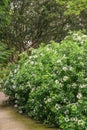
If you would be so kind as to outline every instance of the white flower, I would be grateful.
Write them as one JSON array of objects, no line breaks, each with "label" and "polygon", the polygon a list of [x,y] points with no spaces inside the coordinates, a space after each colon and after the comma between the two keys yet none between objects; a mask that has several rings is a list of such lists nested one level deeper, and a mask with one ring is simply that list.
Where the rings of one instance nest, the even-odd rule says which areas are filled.
[{"label": "white flower", "polygon": [[82,38],[87,38],[87,36],[86,35],[82,35]]},{"label": "white flower", "polygon": [[13,106],[16,108],[19,106],[16,104]]},{"label": "white flower", "polygon": [[74,34],[73,36],[73,40],[77,41],[81,41],[82,39],[82,37],[77,34]]},{"label": "white flower", "polygon": [[58,111],[61,107],[57,104],[55,106],[56,111],[57,109]]},{"label": "white flower", "polygon": [[35,91],[35,88],[32,88],[31,92]]},{"label": "white flower", "polygon": [[81,41],[81,44],[85,43],[83,42],[85,41]]},{"label": "white flower", "polygon": [[67,115],[69,112],[69,110],[66,110],[64,113]]},{"label": "white flower", "polygon": [[15,99],[18,95],[17,92],[16,94],[15,92]]},{"label": "white flower", "polygon": [[13,89],[17,88],[15,87],[17,86],[13,85]]},{"label": "white flower", "polygon": [[36,58],[39,56],[35,55],[32,57]]},{"label": "white flower", "polygon": [[19,97],[17,93],[15,95],[16,100],[17,99],[19,99]]},{"label": "white flower", "polygon": [[15,69],[14,72],[15,74],[17,71],[17,69]]},{"label": "white flower", "polygon": [[72,86],[75,87],[78,85],[75,83],[73,83]]},{"label": "white flower", "polygon": [[71,72],[73,69],[73,67],[70,66],[69,69]]},{"label": "white flower", "polygon": [[42,107],[42,104],[40,104],[40,107]]},{"label": "white flower", "polygon": [[19,101],[15,100],[15,104],[16,103]]},{"label": "white flower", "polygon": [[64,54],[62,58],[62,59],[66,59],[66,55]]},{"label": "white flower", "polygon": [[21,114],[24,112],[21,110],[18,112]]},{"label": "white flower", "polygon": [[40,53],[40,56],[43,56],[43,53]]},{"label": "white flower", "polygon": [[79,100],[82,96],[82,94],[80,93],[79,94],[78,92],[77,97]]},{"label": "white flower", "polygon": [[9,74],[11,75],[12,74],[11,70]]},{"label": "white flower", "polygon": [[87,85],[83,84],[83,85],[78,86],[81,88],[83,88],[87,87]]},{"label": "white flower", "polygon": [[33,56],[29,56],[29,59],[33,58],[31,57]]},{"label": "white flower", "polygon": [[60,82],[57,80],[55,80],[55,83],[58,84]]},{"label": "white flower", "polygon": [[76,33],[74,33],[73,36],[78,36],[78,34]]},{"label": "white flower", "polygon": [[85,81],[87,81],[87,78],[85,78]]},{"label": "white flower", "polygon": [[78,125],[84,125],[85,122],[82,120],[78,120]]},{"label": "white flower", "polygon": [[63,70],[66,71],[69,69],[67,67],[63,67]]},{"label": "white flower", "polygon": [[34,61],[31,61],[30,64],[33,65],[34,65]]},{"label": "white flower", "polygon": [[73,121],[77,122],[78,120],[78,118],[77,117],[73,117],[72,116],[71,121]]},{"label": "white flower", "polygon": [[45,49],[48,51],[51,49],[49,48]]},{"label": "white flower", "polygon": [[68,122],[69,122],[69,117],[65,117],[65,121]]},{"label": "white flower", "polygon": [[63,81],[66,81],[70,78],[68,76],[64,76],[63,79]]},{"label": "white flower", "polygon": [[44,102],[48,103],[51,102],[51,98],[49,98]]},{"label": "white flower", "polygon": [[65,104],[67,101],[67,99],[64,99]]},{"label": "white flower", "polygon": [[25,66],[30,62],[28,61],[24,63]]},{"label": "white flower", "polygon": [[61,89],[63,87],[62,83],[59,83]]},{"label": "white flower", "polygon": [[81,41],[81,39],[82,39],[80,35],[79,37],[78,35],[77,40]]},{"label": "white flower", "polygon": [[55,54],[57,54],[57,51],[54,51]]},{"label": "white flower", "polygon": [[61,63],[61,60],[57,60],[57,63]]}]

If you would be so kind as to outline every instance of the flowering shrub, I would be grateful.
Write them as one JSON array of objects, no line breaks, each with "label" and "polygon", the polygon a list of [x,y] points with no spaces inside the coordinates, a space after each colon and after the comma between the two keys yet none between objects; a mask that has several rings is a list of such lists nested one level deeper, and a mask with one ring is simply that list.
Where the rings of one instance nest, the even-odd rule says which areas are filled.
[{"label": "flowering shrub", "polygon": [[31,52],[31,56],[28,57],[26,53],[22,55],[22,57],[19,63],[15,68],[13,71],[11,71],[4,85],[5,87],[5,91],[10,97],[13,101],[15,107],[18,107],[20,113],[25,112],[31,117],[35,119],[51,125],[59,127],[62,130],[87,130],[87,36],[80,33],[74,33],[67,37],[59,44],[52,41],[51,43],[46,46],[42,45],[37,49],[32,49]]}]

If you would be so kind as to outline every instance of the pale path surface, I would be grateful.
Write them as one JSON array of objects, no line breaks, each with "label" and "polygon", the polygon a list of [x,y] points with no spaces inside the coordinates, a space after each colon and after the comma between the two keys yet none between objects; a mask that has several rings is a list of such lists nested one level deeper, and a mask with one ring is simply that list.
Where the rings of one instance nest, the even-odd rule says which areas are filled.
[{"label": "pale path surface", "polygon": [[11,107],[10,107],[3,105],[3,101],[6,101],[7,99],[7,98],[1,91],[0,93],[0,130],[57,130],[59,129],[48,128],[45,126],[35,122],[36,121],[32,121],[32,120],[27,118],[27,117],[21,115],[16,112],[15,109],[14,109]]}]

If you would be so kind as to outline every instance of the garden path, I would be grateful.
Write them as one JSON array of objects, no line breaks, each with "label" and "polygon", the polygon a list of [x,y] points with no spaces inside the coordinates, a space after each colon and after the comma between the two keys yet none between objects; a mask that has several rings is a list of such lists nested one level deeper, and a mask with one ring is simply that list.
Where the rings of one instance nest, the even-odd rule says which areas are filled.
[{"label": "garden path", "polygon": [[16,112],[15,109],[9,106],[6,106],[4,102],[5,101],[8,99],[1,91],[0,93],[0,130],[57,130],[59,129],[47,128],[47,127],[43,125],[38,123],[39,122],[32,121],[32,120],[27,118],[27,117],[21,115]]}]

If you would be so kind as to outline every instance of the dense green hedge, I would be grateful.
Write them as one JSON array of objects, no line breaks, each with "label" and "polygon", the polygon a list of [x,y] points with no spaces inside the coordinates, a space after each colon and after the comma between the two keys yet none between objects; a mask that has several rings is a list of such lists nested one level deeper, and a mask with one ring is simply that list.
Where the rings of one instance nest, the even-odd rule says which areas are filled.
[{"label": "dense green hedge", "polygon": [[78,32],[80,33],[75,33],[68,36],[59,44],[52,41],[51,43],[46,46],[42,45],[37,49],[32,49],[31,52],[31,56],[29,56],[25,53],[23,53],[20,60],[18,65],[16,65],[14,69],[10,72],[9,76],[5,78],[4,89],[5,93],[10,96],[10,99],[13,103],[15,107],[17,107],[20,113],[26,113],[28,116],[41,121],[48,124],[61,128],[61,130],[87,130],[87,36]]}]

